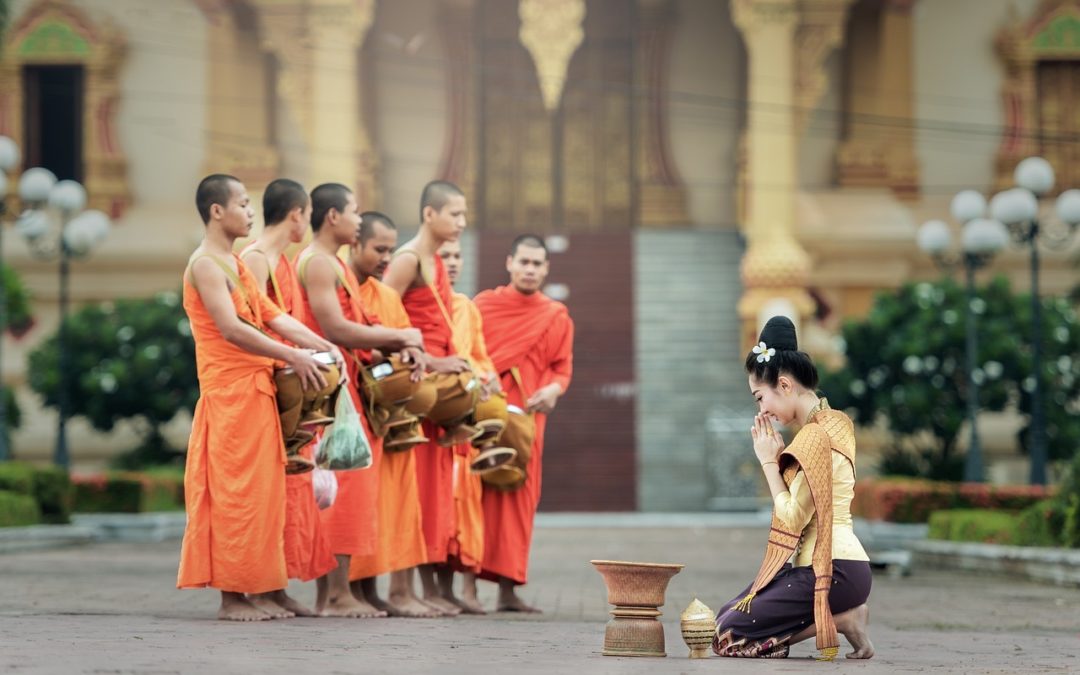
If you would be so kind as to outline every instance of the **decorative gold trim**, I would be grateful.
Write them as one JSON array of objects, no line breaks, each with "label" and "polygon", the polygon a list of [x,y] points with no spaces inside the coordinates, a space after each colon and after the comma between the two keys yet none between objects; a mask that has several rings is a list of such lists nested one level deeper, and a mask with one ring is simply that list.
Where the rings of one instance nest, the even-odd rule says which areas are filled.
[{"label": "decorative gold trim", "polygon": [[132,201],[128,179],[126,158],[119,144],[116,117],[121,99],[119,77],[126,50],[125,42],[120,32],[109,24],[91,21],[86,14],[66,0],[40,0],[29,6],[8,30],[0,52],[0,132],[22,142],[24,129],[22,67],[35,64],[82,65],[85,69],[82,133],[83,153],[83,183],[86,188],[90,207],[104,211],[117,219]]},{"label": "decorative gold trim", "polygon": [[519,0],[519,11],[521,26],[519,34],[521,42],[530,53],[535,63],[544,105],[549,112],[558,108],[565,83],[571,58],[584,39],[583,23],[586,11],[585,0]]}]

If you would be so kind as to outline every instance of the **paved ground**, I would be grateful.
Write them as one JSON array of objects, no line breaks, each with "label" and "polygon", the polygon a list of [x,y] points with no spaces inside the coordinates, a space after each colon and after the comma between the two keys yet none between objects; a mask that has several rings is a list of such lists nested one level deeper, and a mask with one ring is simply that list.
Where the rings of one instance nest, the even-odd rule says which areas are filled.
[{"label": "paved ground", "polygon": [[[665,526],[659,527],[539,527],[527,597],[547,610],[541,618],[524,618],[504,615],[446,620],[405,620],[298,619],[257,624],[230,624],[213,620],[217,599],[211,591],[174,591],[178,542],[144,545],[110,544],[0,556],[0,673],[318,673],[597,673],[834,672],[885,673],[937,671],[985,673],[1080,672],[1080,590],[940,572],[917,572],[904,580],[877,575],[871,600],[873,637],[878,653],[873,661],[824,664],[806,659],[813,651],[812,643],[797,646],[787,661],[688,660],[678,630],[678,614],[695,596],[716,608],[746,585],[756,571],[765,542],[762,528]],[[615,659],[599,655],[608,608],[602,580],[587,562],[596,558],[685,563],[688,567],[671,581],[665,607],[668,659]],[[292,589],[299,598],[310,601],[315,589],[310,585]],[[493,591],[486,583],[483,597],[490,605]]]}]

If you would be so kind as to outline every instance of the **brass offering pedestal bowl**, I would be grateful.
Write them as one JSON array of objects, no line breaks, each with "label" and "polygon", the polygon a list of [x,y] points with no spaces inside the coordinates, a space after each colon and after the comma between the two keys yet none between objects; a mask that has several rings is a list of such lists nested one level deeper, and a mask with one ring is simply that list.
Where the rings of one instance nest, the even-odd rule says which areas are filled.
[{"label": "brass offering pedestal bowl", "polygon": [[664,627],[657,619],[662,613],[658,608],[664,604],[666,589],[670,579],[683,569],[684,565],[597,560],[590,561],[603,577],[608,593],[608,602],[616,606],[611,612],[613,618],[607,623],[602,654],[606,656],[647,656],[666,657]]}]

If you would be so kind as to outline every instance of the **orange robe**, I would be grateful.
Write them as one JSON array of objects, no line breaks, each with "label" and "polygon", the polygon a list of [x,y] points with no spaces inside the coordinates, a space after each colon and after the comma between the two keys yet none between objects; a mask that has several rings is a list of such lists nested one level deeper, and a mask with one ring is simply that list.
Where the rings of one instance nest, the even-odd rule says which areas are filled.
[{"label": "orange robe", "polygon": [[[424,537],[427,548],[427,560],[431,563],[443,563],[447,561],[449,544],[454,532],[455,514],[453,496],[453,450],[439,446],[436,440],[438,431],[431,423],[424,421],[425,435],[431,440],[428,444],[414,447],[416,455],[416,471],[420,494]],[[445,318],[431,286],[409,288],[402,300],[412,326],[422,330],[426,352],[439,357],[455,354],[451,324]],[[441,259],[435,255],[435,275],[434,286],[447,313],[451,312],[451,286]]]},{"label": "orange robe", "polygon": [[[322,529],[318,506],[315,502],[313,488],[313,473],[286,475],[286,516],[284,542],[288,577],[308,581],[322,576],[338,566]],[[295,268],[285,255],[281,255],[266,284],[265,293],[280,309],[304,323],[305,307],[301,299],[302,291]],[[313,442],[301,450],[301,455],[309,459],[313,458],[314,446]],[[242,251],[242,257],[255,250],[254,242]]]},{"label": "orange robe", "polygon": [[[195,342],[200,397],[196,406],[189,443],[184,482],[187,523],[183,539],[177,583],[179,588],[213,587],[225,592],[262,593],[285,588],[288,581],[283,541],[286,515],[285,454],[272,377],[273,360],[246,351],[228,342],[220,332],[186,273],[183,288],[183,303]],[[281,312],[266,296],[242,262],[237,258],[239,284],[231,294],[238,316],[261,328]]]},{"label": "orange robe", "polygon": [[[454,494],[456,521],[455,531],[449,547],[450,555],[461,569],[480,573],[484,549],[483,484],[479,476],[469,472],[469,464],[480,452],[469,443],[455,445],[454,470]],[[482,318],[475,304],[464,294],[454,293],[452,299],[452,313],[457,344],[473,365],[478,373],[486,374],[495,370],[487,351],[482,330]]]},{"label": "orange robe", "polygon": [[[357,388],[359,380],[358,366],[354,359],[346,358],[349,384],[345,387],[363,423],[372,450],[373,464],[365,469],[336,472],[338,491],[334,504],[320,513],[322,528],[334,555],[367,556],[374,555],[378,547],[378,529],[377,508],[380,466],[382,458],[382,441],[373,434],[365,414]],[[352,290],[352,294],[339,282],[336,291],[343,315],[349,321],[364,323],[364,311],[357,298],[359,283],[351,270],[335,256],[326,256],[338,266],[342,276]],[[305,324],[319,335],[326,337],[312,312],[307,292],[303,284],[303,274],[306,256],[312,255],[309,248],[301,252],[296,261],[301,283],[301,297],[305,313]],[[368,353],[354,350],[355,354],[363,360]]]},{"label": "orange robe", "polygon": [[[509,403],[523,408],[529,395],[549,383],[558,383],[564,391],[569,387],[572,371],[573,323],[565,306],[539,293],[525,296],[507,285],[494,290],[481,292],[474,300],[482,315],[485,341]],[[547,415],[536,413],[536,432],[525,484],[517,491],[505,492],[485,488],[483,496],[485,540],[481,577],[493,580],[497,577],[508,578],[519,584],[526,584],[529,552],[534,518],[540,498],[543,444]],[[520,387],[510,372],[512,367],[518,368],[522,383]]]},{"label": "orange robe", "polygon": [[[384,452],[380,466],[378,507],[379,523],[379,546],[375,555],[354,557],[350,564],[350,579],[355,580],[411,568],[427,562],[416,470],[416,456],[413,450],[401,452]],[[360,286],[360,299],[369,320],[391,328],[409,328],[410,323],[400,298],[394,290],[373,277],[368,277]]]}]

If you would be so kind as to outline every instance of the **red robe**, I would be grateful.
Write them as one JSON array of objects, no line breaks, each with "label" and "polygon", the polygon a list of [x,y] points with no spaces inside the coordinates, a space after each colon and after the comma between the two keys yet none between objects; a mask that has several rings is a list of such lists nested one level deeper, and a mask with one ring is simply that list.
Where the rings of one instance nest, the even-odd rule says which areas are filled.
[{"label": "red robe", "polygon": [[[338,566],[323,531],[318,507],[315,501],[312,482],[314,474],[309,473],[286,475],[286,513],[284,543],[288,577],[307,581],[321,577]],[[304,323],[305,317],[304,304],[301,300],[302,290],[295,268],[285,255],[281,255],[266,284],[265,293],[278,308]],[[310,444],[301,450],[301,455],[309,459],[313,456],[314,444]],[[254,242],[242,251],[241,256],[245,257],[252,252],[259,254]]]},{"label": "red robe", "polygon": [[[474,300],[482,316],[485,342],[510,404],[524,408],[527,397],[543,386],[557,382],[565,392],[569,385],[572,372],[573,323],[565,306],[539,293],[523,295],[508,285],[480,293]],[[525,484],[517,491],[507,492],[485,488],[483,496],[485,540],[481,577],[487,579],[508,578],[519,584],[526,584],[529,552],[534,518],[540,498],[543,444],[547,415],[536,413],[536,432]],[[524,392],[510,372],[512,367],[518,367]]]},{"label": "red robe", "polygon": [[[350,563],[350,580],[372,577],[395,571],[410,569],[426,562],[426,547],[423,534],[415,450],[384,453],[381,462],[378,515],[379,519],[379,548],[373,556],[355,556]],[[370,276],[360,285],[360,296],[368,321],[392,328],[409,328],[410,324],[400,298],[393,289]]]},{"label": "red robe", "polygon": [[[358,367],[354,359],[346,358],[349,383],[346,388],[363,423],[372,449],[373,464],[366,469],[336,472],[338,490],[334,505],[320,512],[323,530],[334,555],[366,556],[374,554],[378,547],[378,522],[377,513],[380,465],[382,457],[382,441],[373,434],[366,418],[357,388],[359,379]],[[335,288],[343,315],[347,320],[364,324],[364,312],[358,298],[359,284],[351,269],[335,256],[326,256],[337,267],[353,292],[352,296],[340,282]],[[307,256],[326,254],[310,252],[311,248],[303,250],[297,258],[297,267],[301,282],[301,296],[305,314],[305,324],[320,336],[326,337],[313,314],[307,292],[303,282]],[[355,354],[364,361],[369,353],[356,350]]]},{"label": "red robe", "polygon": [[[224,339],[187,274],[184,279],[183,302],[195,343],[200,396],[196,406],[189,443],[184,480],[187,521],[181,549],[177,586],[181,588],[213,587],[225,592],[262,593],[286,588],[287,580],[283,535],[286,521],[285,454],[272,374],[274,360],[242,350]],[[237,257],[239,285],[230,293],[239,317],[260,328],[281,313],[259,289],[255,279]]]},{"label": "red robe", "polygon": [[[453,495],[453,451],[439,446],[436,440],[438,430],[428,422],[424,422],[425,435],[432,440],[427,444],[414,447],[417,479],[420,492],[424,537],[427,547],[427,558],[429,563],[443,563],[447,561],[449,544],[454,535],[456,517]],[[422,331],[426,351],[435,356],[447,356],[455,353],[452,328],[442,311],[431,286],[409,288],[402,299],[411,324]],[[451,286],[441,259],[435,255],[435,275],[434,286],[447,313],[451,312]]]}]

